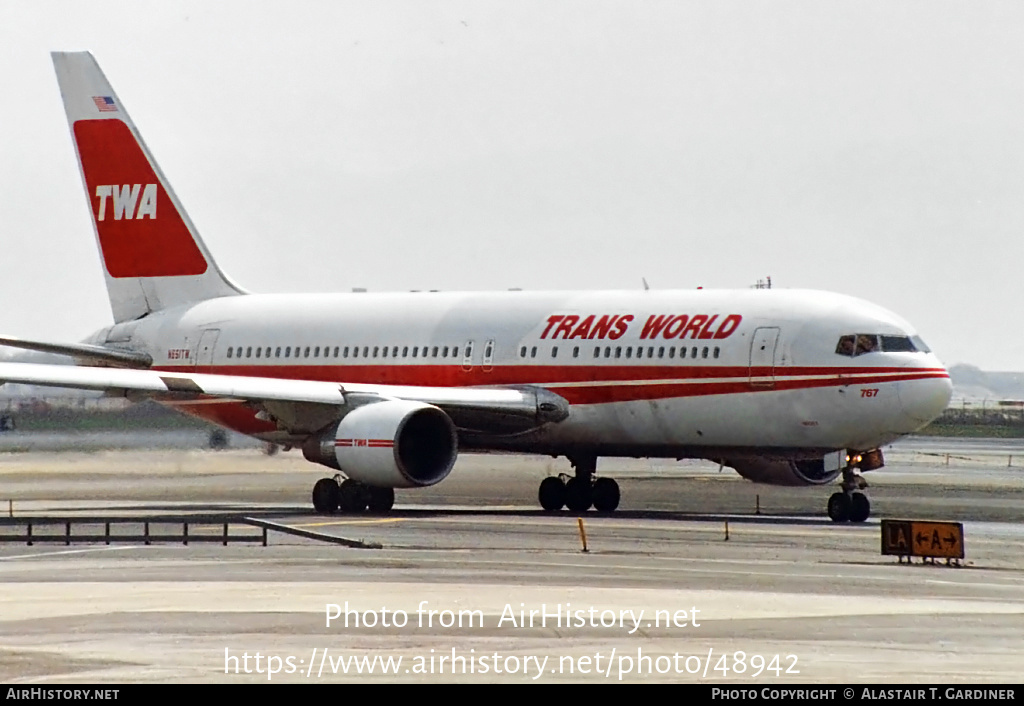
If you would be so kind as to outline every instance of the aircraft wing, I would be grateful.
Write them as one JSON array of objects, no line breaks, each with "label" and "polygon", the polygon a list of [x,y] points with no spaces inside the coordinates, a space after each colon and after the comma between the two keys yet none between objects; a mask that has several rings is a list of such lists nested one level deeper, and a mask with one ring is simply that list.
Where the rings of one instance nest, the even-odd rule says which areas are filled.
[{"label": "aircraft wing", "polygon": [[568,403],[559,396],[539,387],[431,387],[329,382],[182,372],[20,363],[0,363],[0,384],[9,383],[102,391],[108,395],[168,402],[186,402],[190,400],[242,401],[265,411],[288,431],[297,434],[312,433],[356,407],[374,402],[399,399],[434,405],[448,412],[458,427],[482,431],[510,430],[520,427],[531,428],[547,422],[561,421],[568,416]]}]

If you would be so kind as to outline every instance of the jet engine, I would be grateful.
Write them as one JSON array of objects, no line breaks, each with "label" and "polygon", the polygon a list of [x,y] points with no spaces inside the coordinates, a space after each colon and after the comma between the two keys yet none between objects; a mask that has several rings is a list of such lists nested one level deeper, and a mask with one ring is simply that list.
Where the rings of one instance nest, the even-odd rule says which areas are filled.
[{"label": "jet engine", "polygon": [[732,468],[743,477],[754,482],[772,485],[794,486],[809,485],[822,485],[832,482],[841,472],[841,468],[837,467],[833,470],[826,470],[829,466],[826,458],[797,460],[764,458],[740,458],[742,459],[722,460],[723,464]]},{"label": "jet engine", "polygon": [[424,403],[400,400],[389,400],[360,406],[347,413],[338,424],[308,439],[302,450],[307,460],[342,471],[350,478],[370,486],[400,488],[429,486],[441,482],[450,472],[457,457],[457,434],[453,423],[441,409]]}]

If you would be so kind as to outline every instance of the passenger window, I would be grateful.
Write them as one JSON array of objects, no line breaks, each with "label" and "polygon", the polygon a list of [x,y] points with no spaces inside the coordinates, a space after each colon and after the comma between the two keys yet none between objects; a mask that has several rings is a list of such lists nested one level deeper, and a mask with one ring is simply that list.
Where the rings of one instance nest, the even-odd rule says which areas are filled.
[{"label": "passenger window", "polygon": [[[432,350],[432,357],[436,358],[438,355],[439,348],[435,345]],[[523,355],[525,356],[525,346]]]},{"label": "passenger window", "polygon": [[[668,351],[669,353],[669,359],[674,358],[676,349],[673,347],[669,347]],[[685,349],[682,350],[685,352]]]},{"label": "passenger window", "polygon": [[558,349],[557,345],[552,347],[551,356],[552,358],[556,358],[557,356]]},{"label": "passenger window", "polygon": [[[353,347],[353,358],[358,358],[359,356],[359,348],[357,347]],[[296,352],[298,356],[298,348]]]},{"label": "passenger window", "polygon": [[247,347],[246,352],[246,358],[251,358],[252,356],[252,349],[251,347]]},{"label": "passenger window", "polygon": [[615,350],[615,358],[617,359],[621,357],[622,349],[621,347],[616,347]]},{"label": "passenger window", "polygon": [[338,359],[339,355],[340,349],[337,345],[334,349],[333,357]]},{"label": "passenger window", "polygon": [[715,346],[713,356],[716,359],[718,359],[720,354],[720,348]]},{"label": "passenger window", "polygon": [[403,358],[408,357],[409,353],[409,350],[408,346],[404,346],[402,350],[402,356]]},{"label": "passenger window", "polygon": [[315,347],[313,355],[313,357],[319,357],[320,353],[320,347]]},{"label": "passenger window", "polygon": [[691,350],[691,357],[693,358],[697,358],[698,352],[698,351],[697,347],[693,347]]},{"label": "passenger window", "polygon": [[382,350],[382,357],[386,358],[388,355],[389,348],[385,346]]},{"label": "passenger window", "polygon": [[632,348],[630,347],[626,347],[625,352],[626,352],[626,356],[624,356],[628,359],[632,357]]},{"label": "passenger window", "polygon": [[680,349],[680,358],[685,358],[686,356],[686,349],[685,347]]},{"label": "passenger window", "polygon": [[452,348],[452,357],[454,358],[458,358],[459,356],[459,349],[457,346]]},{"label": "passenger window", "polygon": [[705,359],[708,357],[709,349],[708,347],[704,347],[702,350],[702,355],[701,357]]},{"label": "passenger window", "polygon": [[578,358],[580,349],[577,345],[573,350],[573,358]]},{"label": "passenger window", "polygon": [[537,347],[535,346],[531,348],[531,358],[535,358],[537,353]]},{"label": "passenger window", "polygon": [[594,356],[593,356],[595,359],[600,357],[600,347],[595,347],[594,350]]},{"label": "passenger window", "polygon": [[275,349],[275,353],[274,357],[276,358],[280,358],[281,356],[281,349],[282,348],[278,347]]},{"label": "passenger window", "polygon": [[342,353],[342,357],[347,358],[348,358],[349,354],[349,347],[345,346],[347,347],[344,347]]},{"label": "passenger window", "polygon": [[362,352],[362,354],[364,358],[369,357],[369,348],[368,346],[364,346]]},{"label": "passenger window", "polygon": [[449,349],[446,345],[443,349],[442,357],[447,358]]},{"label": "passenger window", "polygon": [[[526,346],[522,346],[520,350],[520,355],[521,359],[526,357],[527,348]],[[436,348],[435,350],[435,356],[436,354]]]},{"label": "passenger window", "polygon": [[665,348],[666,347],[659,347],[658,356],[660,358],[664,358]]},{"label": "passenger window", "polygon": [[413,347],[412,350],[412,357],[415,358],[417,357],[418,351],[418,347]]},{"label": "passenger window", "polygon": [[233,348],[228,348],[227,353],[227,358],[229,358],[229,359],[233,357]]}]

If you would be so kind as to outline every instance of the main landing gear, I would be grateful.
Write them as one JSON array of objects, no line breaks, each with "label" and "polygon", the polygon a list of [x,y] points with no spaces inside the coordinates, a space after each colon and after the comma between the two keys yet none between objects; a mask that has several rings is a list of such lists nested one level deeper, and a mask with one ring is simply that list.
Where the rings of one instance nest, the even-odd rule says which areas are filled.
[{"label": "main landing gear", "polygon": [[574,512],[584,512],[592,506],[599,512],[613,512],[618,506],[621,497],[618,484],[611,478],[594,478],[596,467],[596,457],[569,458],[575,470],[574,478],[562,473],[557,477],[547,477],[540,483],[538,496],[541,506],[547,511],[557,511],[565,507]]},{"label": "main landing gear", "polygon": [[834,522],[854,522],[858,523],[866,521],[870,514],[870,502],[867,496],[858,490],[866,488],[867,484],[856,468],[847,466],[842,472],[842,492],[834,493],[829,499],[827,509],[830,519]]},{"label": "main landing gear", "polygon": [[394,488],[369,486],[351,479],[342,479],[339,474],[331,478],[320,479],[313,487],[312,500],[314,508],[318,513],[331,514],[339,511],[343,513],[356,513],[368,510],[374,513],[383,513],[391,510],[394,504]]}]

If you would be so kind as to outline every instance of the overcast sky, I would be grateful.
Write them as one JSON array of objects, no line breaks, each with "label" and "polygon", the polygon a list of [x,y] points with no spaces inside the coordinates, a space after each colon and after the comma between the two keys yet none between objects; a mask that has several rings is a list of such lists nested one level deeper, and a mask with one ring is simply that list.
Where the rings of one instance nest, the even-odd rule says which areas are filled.
[{"label": "overcast sky", "polygon": [[867,298],[908,318],[946,364],[968,363],[996,371],[1024,368],[1024,2],[795,2],[653,1],[363,2],[57,2],[6,0],[0,4],[0,76],[5,105],[0,142],[0,298],[0,333],[49,340],[78,340],[112,321],[86,205],[49,51],[92,50],[222,268],[246,289],[260,292],[437,289],[640,289],[642,277],[654,288],[747,287],[770,275],[775,287],[825,289]]}]

